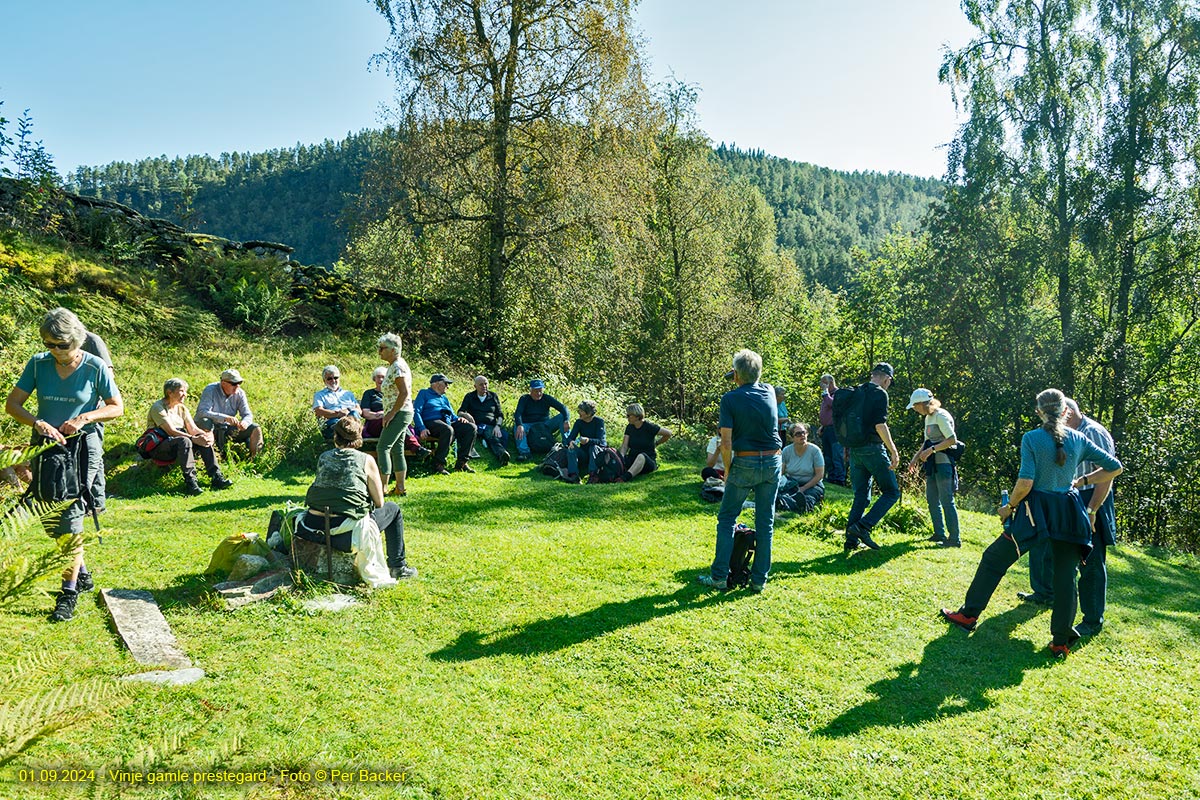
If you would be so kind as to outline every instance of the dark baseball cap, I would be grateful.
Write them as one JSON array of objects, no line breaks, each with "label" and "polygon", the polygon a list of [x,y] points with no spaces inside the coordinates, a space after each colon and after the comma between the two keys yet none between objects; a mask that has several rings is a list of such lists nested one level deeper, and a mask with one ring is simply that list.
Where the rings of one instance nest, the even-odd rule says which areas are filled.
[{"label": "dark baseball cap", "polygon": [[430,379],[430,384],[432,384],[440,381],[445,382],[448,386],[454,382],[448,378],[443,374],[437,373],[432,375]]},{"label": "dark baseball cap", "polygon": [[871,374],[882,374],[894,379],[894,369],[888,362],[880,362],[871,368]]}]

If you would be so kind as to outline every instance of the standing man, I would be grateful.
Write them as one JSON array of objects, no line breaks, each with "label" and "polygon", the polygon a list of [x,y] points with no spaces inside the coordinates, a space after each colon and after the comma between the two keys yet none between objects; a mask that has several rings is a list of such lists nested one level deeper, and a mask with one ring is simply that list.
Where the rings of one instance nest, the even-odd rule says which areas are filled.
[{"label": "standing man", "polygon": [[778,411],[772,386],[760,383],[763,359],[756,353],[745,348],[734,355],[732,376],[738,386],[723,395],[720,404],[719,429],[722,459],[727,466],[726,487],[717,517],[715,557],[709,573],[698,575],[698,582],[707,587],[723,590],[728,588],[727,580],[734,543],[733,527],[747,497],[753,492],[755,503],[755,553],[751,571],[751,592],[763,592],[770,571],[776,493],[781,469],[781,440],[779,434]]},{"label": "standing man", "polygon": [[247,445],[250,457],[254,458],[263,446],[263,435],[260,426],[254,422],[246,394],[242,388],[243,378],[236,369],[231,368],[222,372],[218,382],[210,383],[203,389],[195,418],[196,423],[202,428],[213,431],[218,448],[224,453],[230,441]]},{"label": "standing man", "polygon": [[[869,534],[900,497],[896,469],[899,463],[899,455],[887,424],[888,398],[886,390],[892,383],[894,376],[893,367],[884,361],[873,366],[868,381],[857,388],[864,396],[854,399],[861,409],[862,434],[866,443],[850,448],[850,475],[854,492],[854,498],[848,517],[844,549],[848,551],[856,549],[859,542],[876,551],[880,547]],[[869,482],[873,478],[882,495],[864,516],[864,512],[870,500]]]},{"label": "standing man", "polygon": [[[1079,604],[1084,620],[1074,628],[1082,636],[1091,636],[1100,632],[1104,622],[1107,582],[1106,555],[1107,547],[1115,544],[1116,524],[1114,503],[1109,481],[1096,484],[1086,484],[1084,478],[1098,467],[1093,462],[1085,461],[1078,465],[1072,486],[1079,489],[1093,527],[1092,550],[1086,561],[1080,566],[1078,584]],[[1053,555],[1047,543],[1040,540],[1030,551],[1030,574],[1031,592],[1018,592],[1018,599],[1041,605],[1052,605],[1054,600],[1052,580],[1053,568]],[[1116,458],[1115,444],[1110,432],[1100,423],[1081,414],[1075,399],[1065,398],[1065,424],[1080,433],[1100,450]],[[1092,501],[1098,492],[1106,498],[1098,505]]]},{"label": "standing man", "polygon": [[352,391],[340,386],[340,370],[334,365],[328,365],[323,370],[323,388],[314,394],[312,406],[315,415],[321,422],[322,435],[327,440],[332,441],[336,424],[342,418],[349,416],[361,419],[362,411],[360,404]]},{"label": "standing man", "polygon": [[489,390],[489,381],[484,375],[474,377],[474,391],[465,395],[457,412],[473,420],[477,430],[477,437],[498,459],[500,466],[505,466],[509,463],[510,455],[506,447],[506,436],[503,427],[504,416],[497,394]]},{"label": "standing man", "polygon": [[422,441],[436,440],[437,444],[432,463],[432,471],[436,474],[449,474],[446,467],[451,441],[456,441],[457,452],[456,471],[473,473],[474,469],[467,463],[476,435],[476,425],[456,416],[445,394],[452,381],[443,374],[438,373],[431,376],[430,387],[419,391],[414,401],[414,428]]},{"label": "standing man", "polygon": [[846,473],[843,447],[837,439],[833,418],[833,395],[838,390],[834,377],[827,373],[820,378],[821,391],[819,417],[819,435],[822,452],[828,469],[827,482],[845,486],[846,481]]},{"label": "standing man", "polygon": [[[514,437],[517,443],[518,461],[527,461],[534,447],[539,452],[547,452],[551,447],[555,437],[560,430],[565,437],[570,429],[570,418],[566,406],[552,396],[545,394],[545,383],[540,379],[533,379],[529,385],[530,391],[519,399],[514,415]],[[551,418],[550,414],[551,409],[559,412]]]}]

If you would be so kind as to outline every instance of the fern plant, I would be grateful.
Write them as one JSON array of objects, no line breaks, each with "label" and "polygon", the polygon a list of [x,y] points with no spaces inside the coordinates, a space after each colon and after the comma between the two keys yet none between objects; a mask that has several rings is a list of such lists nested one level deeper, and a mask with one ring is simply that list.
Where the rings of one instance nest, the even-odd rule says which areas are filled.
[{"label": "fern plant", "polygon": [[[36,502],[23,502],[19,497],[9,497],[0,504],[0,609],[34,590],[43,577],[60,570],[73,560],[83,543],[82,535],[60,537],[56,543],[48,542],[44,533],[56,528],[63,512],[70,506],[72,501],[54,504]],[[25,462],[49,447],[48,445],[0,451],[0,469]]]}]

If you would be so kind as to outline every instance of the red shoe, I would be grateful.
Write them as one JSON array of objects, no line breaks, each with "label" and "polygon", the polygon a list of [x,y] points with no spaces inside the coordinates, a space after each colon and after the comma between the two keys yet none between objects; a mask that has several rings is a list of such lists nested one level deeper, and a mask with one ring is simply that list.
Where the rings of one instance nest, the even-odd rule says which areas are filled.
[{"label": "red shoe", "polygon": [[943,607],[940,613],[945,621],[949,623],[957,626],[969,632],[976,630],[977,617],[969,617],[960,612],[952,611]]},{"label": "red shoe", "polygon": [[1050,651],[1051,657],[1058,659],[1065,659],[1070,653],[1070,646],[1065,644],[1063,645],[1058,645],[1050,644]]}]

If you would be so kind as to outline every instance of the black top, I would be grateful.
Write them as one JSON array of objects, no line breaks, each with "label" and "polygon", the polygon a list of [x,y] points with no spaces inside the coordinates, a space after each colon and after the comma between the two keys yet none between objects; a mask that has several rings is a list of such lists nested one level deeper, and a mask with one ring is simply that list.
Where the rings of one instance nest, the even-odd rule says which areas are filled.
[{"label": "black top", "polygon": [[552,409],[557,411],[569,419],[570,415],[566,407],[554,397],[544,393],[540,400],[534,400],[531,395],[525,394],[519,399],[514,416],[514,425],[528,425],[548,420]]},{"label": "black top", "polygon": [[365,390],[362,394],[360,407],[365,410],[369,410],[375,412],[384,412],[384,405],[382,393],[374,388]]},{"label": "black top", "polygon": [[503,423],[504,416],[497,394],[492,391],[488,391],[482,400],[476,391],[471,391],[463,398],[458,410],[458,414],[467,413],[474,419],[477,425],[498,425]]},{"label": "black top", "polygon": [[632,424],[626,425],[625,434],[629,440],[629,447],[627,463],[631,462],[638,454],[644,454],[651,458],[656,460],[656,440],[661,429],[658,425],[645,420],[639,429]]},{"label": "black top", "polygon": [[886,424],[889,400],[887,392],[873,382],[869,381],[860,387],[866,394],[863,407],[863,428],[869,442],[882,443],[882,439],[876,431],[876,425]]},{"label": "black top", "polygon": [[607,446],[605,420],[595,415],[590,422],[585,422],[581,419],[576,419],[569,434],[566,438],[567,444],[575,440],[579,435],[588,439],[590,444],[596,444],[603,447]]}]

